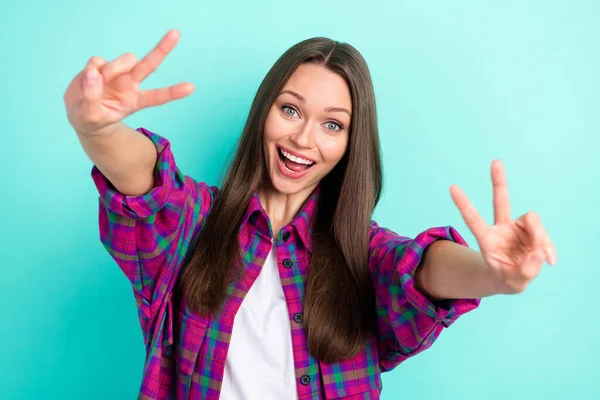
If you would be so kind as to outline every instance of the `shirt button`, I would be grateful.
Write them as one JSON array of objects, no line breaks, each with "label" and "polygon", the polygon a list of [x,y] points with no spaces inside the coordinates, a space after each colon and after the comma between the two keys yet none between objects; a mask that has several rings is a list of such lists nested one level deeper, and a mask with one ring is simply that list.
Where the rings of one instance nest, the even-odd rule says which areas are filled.
[{"label": "shirt button", "polygon": [[287,259],[286,258],[283,262],[283,265],[284,267],[289,269],[290,268],[293,266],[293,262],[291,260]]},{"label": "shirt button", "polygon": [[293,316],[294,321],[299,324],[303,322],[303,314],[301,313],[295,313]]},{"label": "shirt button", "polygon": [[290,232],[285,232],[282,237],[284,241],[288,241],[291,235]]},{"label": "shirt button", "polygon": [[300,379],[301,384],[305,386],[309,384],[311,379],[310,378],[308,375],[302,375]]}]

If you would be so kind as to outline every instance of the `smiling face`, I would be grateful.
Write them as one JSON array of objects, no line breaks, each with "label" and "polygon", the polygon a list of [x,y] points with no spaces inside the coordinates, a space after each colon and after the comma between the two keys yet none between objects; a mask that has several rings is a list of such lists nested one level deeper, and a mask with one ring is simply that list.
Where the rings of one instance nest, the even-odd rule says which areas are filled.
[{"label": "smiling face", "polygon": [[322,66],[308,63],[300,65],[290,78],[270,108],[264,127],[264,147],[266,168],[273,188],[282,194],[295,194],[305,190],[312,191],[323,177],[327,175],[341,159],[347,149],[352,109],[352,102],[349,87],[342,77]]}]

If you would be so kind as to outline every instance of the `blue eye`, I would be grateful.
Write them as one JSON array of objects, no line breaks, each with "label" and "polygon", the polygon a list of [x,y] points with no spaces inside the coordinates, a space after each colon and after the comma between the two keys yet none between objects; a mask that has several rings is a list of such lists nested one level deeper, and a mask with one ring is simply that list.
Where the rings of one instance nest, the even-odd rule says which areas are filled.
[{"label": "blue eye", "polygon": [[331,121],[327,123],[327,129],[334,131],[337,131],[342,129],[342,127],[340,124]]},{"label": "blue eye", "polygon": [[290,116],[296,116],[297,113],[295,109],[289,106],[282,106],[281,108],[284,112],[285,113]]}]

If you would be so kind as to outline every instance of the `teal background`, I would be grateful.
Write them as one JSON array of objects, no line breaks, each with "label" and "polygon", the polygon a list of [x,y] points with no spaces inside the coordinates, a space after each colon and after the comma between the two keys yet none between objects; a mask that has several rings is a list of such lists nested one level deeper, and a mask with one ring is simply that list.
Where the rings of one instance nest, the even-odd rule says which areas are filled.
[{"label": "teal background", "polygon": [[411,237],[430,226],[454,225],[473,247],[477,245],[449,196],[449,185],[459,184],[488,221],[492,222],[491,160],[499,157],[506,165],[514,219],[531,210],[538,211],[558,250],[558,265],[546,267],[524,294],[484,298],[481,307],[445,330],[433,347],[384,375],[383,399],[446,399],[450,400],[509,399],[600,399],[599,263],[596,253],[600,237],[598,148],[599,140],[600,3],[596,1],[381,1],[365,2],[305,0],[301,2],[243,1],[30,1],[0,1],[1,156],[0,237],[0,399],[135,399],[145,355],[134,302],[127,280],[98,241],[97,195],[90,176],[91,165],[66,119],[62,96],[69,82],[93,54],[112,59],[130,50],[140,58],[172,27],[181,30],[180,44],[142,87],[152,88],[191,80],[198,89],[184,100],[139,112],[124,121],[133,127],[144,126],[170,139],[180,168],[191,176],[215,185],[242,127],[255,91],[268,69],[284,50],[304,38],[321,35],[352,43],[365,56],[373,76],[377,98],[385,171],[385,194],[375,215],[379,223]]}]

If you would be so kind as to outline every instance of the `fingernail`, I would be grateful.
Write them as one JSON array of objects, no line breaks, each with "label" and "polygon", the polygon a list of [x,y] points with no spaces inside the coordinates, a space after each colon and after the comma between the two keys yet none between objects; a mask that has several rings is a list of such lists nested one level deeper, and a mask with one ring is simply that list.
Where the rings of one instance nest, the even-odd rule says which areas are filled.
[{"label": "fingernail", "polygon": [[544,255],[542,251],[537,251],[531,256],[531,260],[535,262],[540,262],[544,260]]},{"label": "fingernail", "polygon": [[556,262],[556,255],[553,249],[550,245],[547,245],[544,249],[545,254],[548,262],[550,265],[554,265]]},{"label": "fingernail", "polygon": [[87,71],[85,76],[86,80],[89,84],[93,84],[96,83],[97,79],[97,75],[95,70],[93,69]]}]

